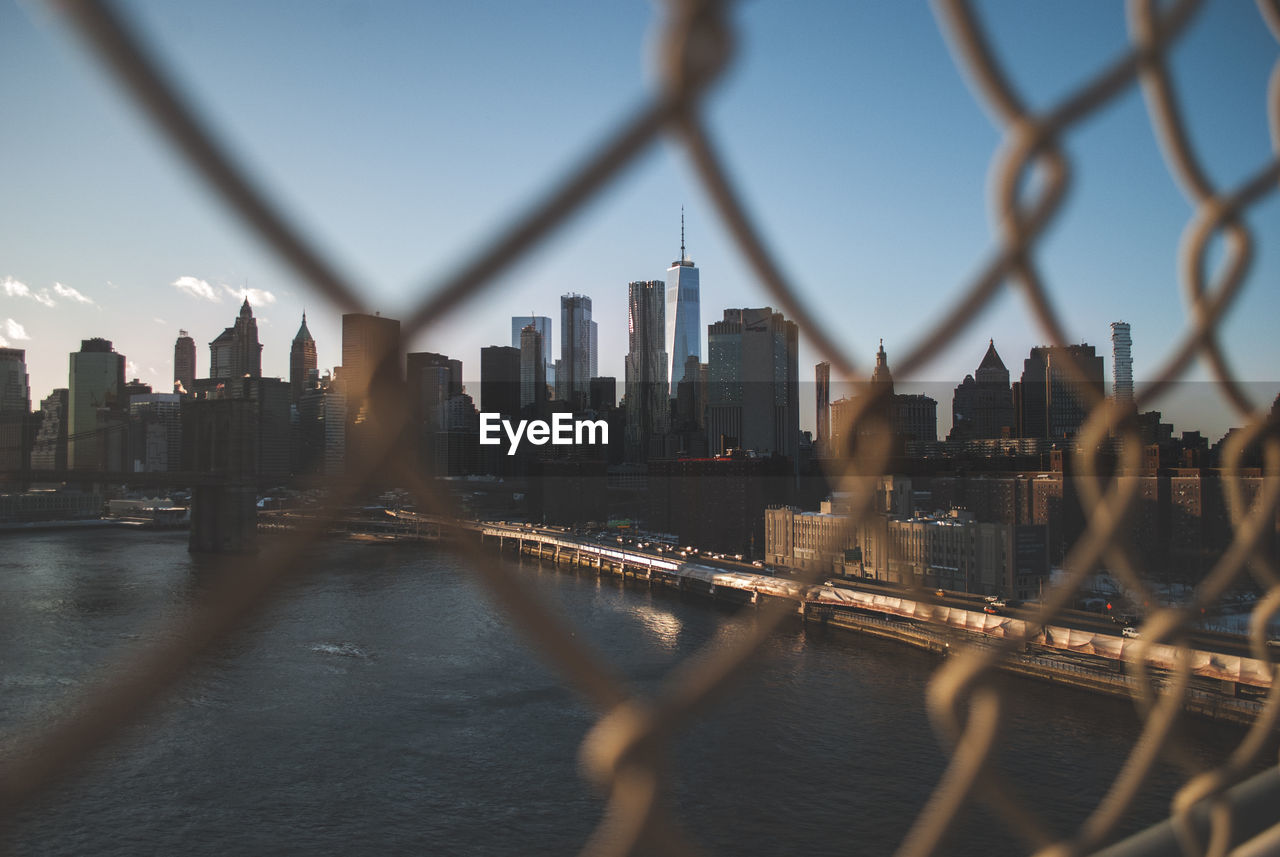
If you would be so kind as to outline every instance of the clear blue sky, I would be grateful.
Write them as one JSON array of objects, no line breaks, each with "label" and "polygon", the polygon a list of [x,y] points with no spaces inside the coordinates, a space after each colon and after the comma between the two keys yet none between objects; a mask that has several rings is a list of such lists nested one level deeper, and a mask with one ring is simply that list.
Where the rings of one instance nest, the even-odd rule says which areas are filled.
[{"label": "clear blue sky", "polygon": [[[169,68],[239,157],[389,316],[404,315],[419,294],[565,172],[650,92],[659,4],[631,2],[305,3],[171,3],[149,0],[125,4]],[[892,362],[960,292],[995,244],[986,195],[988,169],[1000,137],[958,73],[927,4],[749,1],[738,7],[739,55],[708,104],[711,123],[758,221],[788,272],[850,351],[868,365],[882,336]],[[90,335],[110,338],[142,380],[168,390],[176,331],[185,327],[197,339],[199,372],[207,371],[207,343],[234,319],[240,289],[253,289],[268,375],[287,375],[288,347],[305,307],[323,368],[340,362],[339,316],[280,263],[197,180],[55,18],[33,2],[0,4],[0,283],[0,337],[27,350],[33,400],[67,383],[67,354]],[[534,312],[558,319],[558,296],[571,290],[592,296],[600,329],[600,372],[622,377],[627,281],[660,278],[678,252],[680,206],[686,208],[689,251],[701,270],[704,329],[725,308],[770,302],[734,250],[680,151],[665,141],[499,282],[410,345],[461,358],[471,382],[484,344],[509,344],[509,316]],[[1096,345],[1111,365],[1107,323],[1121,318],[1133,324],[1135,376],[1147,378],[1184,324],[1184,303],[1174,275],[1178,239],[1191,212],[1166,170],[1135,88],[1068,138],[1076,182],[1039,258],[1072,337]],[[1173,58],[1194,139],[1215,182],[1232,185],[1272,156],[1265,116],[1266,77],[1280,53],[1251,3],[1210,2]],[[979,3],[998,50],[1032,105],[1046,106],[1089,76],[1127,42],[1122,4]],[[1223,337],[1237,369],[1268,402],[1278,388],[1280,204],[1273,198],[1249,215],[1258,245],[1251,285],[1228,318]],[[1020,298],[1008,293],[916,380],[938,383],[941,430],[950,423],[949,388],[977,366],[990,336],[1016,378],[1029,346],[1043,342]],[[1164,409],[1180,428],[1202,428],[1215,437],[1233,421],[1223,408],[1169,402]],[[801,378],[809,381],[817,354],[802,341]]]}]

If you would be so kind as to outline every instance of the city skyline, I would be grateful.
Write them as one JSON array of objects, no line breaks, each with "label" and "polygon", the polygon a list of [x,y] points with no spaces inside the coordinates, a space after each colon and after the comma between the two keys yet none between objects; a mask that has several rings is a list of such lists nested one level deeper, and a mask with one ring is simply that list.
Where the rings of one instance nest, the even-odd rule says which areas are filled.
[{"label": "city skyline", "polygon": [[[284,7],[235,13],[140,2],[128,7],[159,44],[159,54],[261,180],[371,286],[369,307],[399,317],[413,296],[537,194],[651,88],[643,73],[653,48],[636,36],[651,24],[649,8],[559,7],[493,17],[480,10],[383,7],[351,17],[331,10],[300,17]],[[710,117],[768,241],[837,341],[867,370],[880,336],[901,357],[927,322],[941,315],[996,242],[986,221],[985,176],[999,140],[953,64],[928,9],[896,7],[780,9],[761,4],[734,15],[747,44],[770,38],[770,52],[750,51],[709,99]],[[246,297],[260,323],[264,375],[288,377],[289,340],[306,310],[323,370],[339,363],[339,311],[312,294],[221,208],[46,12],[11,6],[0,12],[5,67],[0,100],[13,127],[0,175],[10,197],[0,219],[0,338],[27,352],[33,403],[66,383],[67,357],[84,338],[107,337],[129,361],[126,374],[167,391],[176,332],[190,330],[201,353]],[[704,322],[726,307],[774,305],[744,265],[679,152],[663,145],[485,294],[405,346],[459,356],[476,375],[481,347],[508,342],[510,315],[485,312],[492,305],[553,316],[562,293],[589,294],[602,335],[598,374],[623,378],[626,282],[659,278],[677,247],[680,205],[687,211],[689,251],[703,270]],[[1132,90],[1069,139],[1075,177],[1070,200],[1037,254],[1071,339],[1105,349],[1108,324],[1122,317],[1133,324],[1133,370],[1138,391],[1186,324],[1175,269],[1178,239],[1190,214],[1158,153],[1137,90]],[[1193,135],[1212,177],[1225,187],[1268,156],[1264,85],[1276,52],[1252,7],[1208,6],[1174,58]],[[1127,37],[1122,13],[996,3],[981,9],[1001,55],[1034,105],[1048,104],[1122,48]],[[991,337],[1013,359],[1046,342],[1019,297],[1009,294],[984,313],[913,382],[953,385],[970,371]],[[1240,377],[1264,382],[1258,405],[1274,397],[1280,347],[1266,329],[1280,298],[1254,286],[1226,319],[1222,337]],[[444,62],[476,69],[457,89],[410,111],[387,88],[388,77],[435,81]],[[1239,421],[1223,406],[1158,404],[1168,420],[1216,436]],[[1275,281],[1276,261],[1266,251],[1280,208],[1273,199],[1249,214],[1259,250],[1250,283]],[[313,62],[309,50],[340,37],[352,55],[329,69]],[[849,84],[885,67],[895,71],[895,85],[878,90]],[[510,121],[524,123],[516,158],[500,132]],[[801,331],[800,365],[809,368],[822,359]],[[802,427],[812,429],[812,389],[801,403]],[[587,53],[564,20],[594,35]],[[435,134],[439,115],[467,133]],[[326,93],[317,107],[303,107],[302,90]],[[561,40],[574,44],[575,60],[554,57]],[[525,74],[515,91],[506,70],[514,62]],[[402,50],[426,32],[430,50]],[[354,112],[361,122],[339,126],[333,122]],[[212,68],[193,58],[222,57]]]}]

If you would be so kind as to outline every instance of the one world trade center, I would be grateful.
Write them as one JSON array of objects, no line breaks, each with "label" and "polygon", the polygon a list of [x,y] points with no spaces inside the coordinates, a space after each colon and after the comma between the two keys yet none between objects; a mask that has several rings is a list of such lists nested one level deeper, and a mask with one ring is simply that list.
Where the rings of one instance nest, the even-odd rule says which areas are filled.
[{"label": "one world trade center", "polygon": [[675,397],[678,383],[684,378],[686,361],[691,355],[701,361],[700,338],[700,326],[699,270],[686,253],[684,235],[684,220],[682,211],[681,224],[681,257],[669,267],[666,274],[666,343],[669,356],[670,395]]}]

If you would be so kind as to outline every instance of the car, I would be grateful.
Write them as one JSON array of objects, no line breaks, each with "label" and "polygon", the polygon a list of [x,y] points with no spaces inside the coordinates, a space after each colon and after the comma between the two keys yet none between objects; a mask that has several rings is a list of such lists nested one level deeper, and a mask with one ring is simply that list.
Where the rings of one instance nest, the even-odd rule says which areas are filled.
[{"label": "car", "polygon": [[993,603],[999,600],[999,596],[995,595],[987,595],[984,599],[986,603]]},{"label": "car", "polygon": [[1122,636],[1126,638],[1136,639],[1140,638],[1140,634],[1139,629],[1133,626],[1127,626],[1122,629]]},{"label": "car", "polygon": [[993,603],[989,603],[984,606],[983,611],[984,613],[992,615],[1000,615],[1002,610]]},{"label": "car", "polygon": [[940,587],[934,591],[935,596],[940,597],[946,597],[946,590]]},{"label": "car", "polygon": [[999,608],[1004,608],[1007,606],[1006,601],[1000,598],[996,598],[996,599],[989,602],[992,607]]}]

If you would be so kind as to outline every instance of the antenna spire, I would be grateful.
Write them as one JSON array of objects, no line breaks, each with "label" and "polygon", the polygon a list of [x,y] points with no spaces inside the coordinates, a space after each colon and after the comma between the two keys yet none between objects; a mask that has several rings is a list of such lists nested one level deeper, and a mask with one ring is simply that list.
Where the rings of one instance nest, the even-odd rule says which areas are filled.
[{"label": "antenna spire", "polygon": [[683,260],[687,257],[685,243],[684,207],[682,205],[681,212],[681,259]]}]

